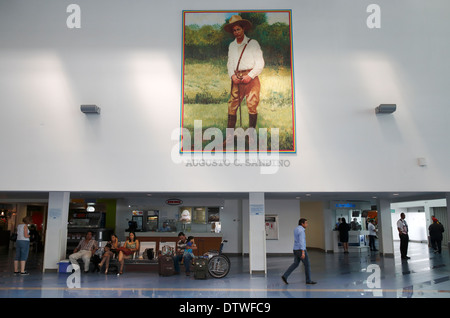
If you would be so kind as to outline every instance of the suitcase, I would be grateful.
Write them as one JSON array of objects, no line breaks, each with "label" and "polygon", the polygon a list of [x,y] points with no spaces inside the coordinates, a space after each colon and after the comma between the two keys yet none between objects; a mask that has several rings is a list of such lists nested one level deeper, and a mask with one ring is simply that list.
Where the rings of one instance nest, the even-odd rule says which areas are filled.
[{"label": "suitcase", "polygon": [[198,258],[194,259],[194,278],[197,279],[207,279],[208,273],[208,260],[205,258]]},{"label": "suitcase", "polygon": [[158,263],[159,275],[164,276],[169,276],[174,275],[175,272],[174,267],[174,262],[172,256],[164,255],[160,255],[160,257],[158,259]]}]

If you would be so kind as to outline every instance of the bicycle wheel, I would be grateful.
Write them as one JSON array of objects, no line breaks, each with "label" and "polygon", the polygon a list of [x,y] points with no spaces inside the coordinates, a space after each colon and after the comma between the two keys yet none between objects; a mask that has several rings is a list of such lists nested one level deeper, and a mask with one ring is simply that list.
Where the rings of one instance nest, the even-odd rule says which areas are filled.
[{"label": "bicycle wheel", "polygon": [[230,262],[227,256],[223,255],[217,255],[212,257],[209,261],[208,266],[208,270],[211,276],[215,278],[221,278],[225,277],[228,273],[230,269]]}]

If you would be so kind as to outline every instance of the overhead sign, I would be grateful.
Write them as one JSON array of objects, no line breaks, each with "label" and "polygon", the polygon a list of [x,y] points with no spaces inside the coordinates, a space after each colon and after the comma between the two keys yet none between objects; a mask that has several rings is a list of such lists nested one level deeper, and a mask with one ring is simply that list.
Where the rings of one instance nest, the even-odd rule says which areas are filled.
[{"label": "overhead sign", "polygon": [[356,207],[356,205],[351,203],[346,203],[342,204],[335,204],[335,207],[338,208],[352,208]]},{"label": "overhead sign", "polygon": [[184,202],[182,200],[178,199],[168,199],[167,201],[166,199],[166,204],[169,205],[180,205]]}]

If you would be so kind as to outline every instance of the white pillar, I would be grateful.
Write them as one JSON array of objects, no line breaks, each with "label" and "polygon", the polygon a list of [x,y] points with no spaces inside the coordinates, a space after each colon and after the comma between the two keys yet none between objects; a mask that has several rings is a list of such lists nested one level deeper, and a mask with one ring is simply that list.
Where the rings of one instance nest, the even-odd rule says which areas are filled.
[{"label": "white pillar", "polygon": [[330,207],[330,202],[328,201],[329,202],[323,201],[323,205],[324,235],[325,244],[324,249],[326,253],[330,252],[330,253],[334,251],[334,235],[335,219],[333,213],[333,212]]},{"label": "white pillar", "polygon": [[49,195],[47,224],[46,231],[44,255],[44,263],[43,270],[57,270],[59,261],[66,258],[67,234],[68,215],[70,199],[70,192],[50,192]]},{"label": "white pillar", "polygon": [[[450,193],[446,193],[446,199],[447,205],[446,203],[447,213],[447,224],[443,224],[445,232],[450,230]],[[447,245],[447,247],[450,248],[450,234],[448,237],[449,242],[442,242],[444,245],[444,247],[446,243]]]},{"label": "white pillar", "polygon": [[393,234],[391,216],[391,210],[390,201],[379,199],[378,202],[378,233],[380,253],[384,256],[389,256],[394,257]]},{"label": "white pillar", "polygon": [[265,222],[265,210],[264,193],[249,193],[249,259],[250,273],[262,272],[266,273],[266,245]]}]

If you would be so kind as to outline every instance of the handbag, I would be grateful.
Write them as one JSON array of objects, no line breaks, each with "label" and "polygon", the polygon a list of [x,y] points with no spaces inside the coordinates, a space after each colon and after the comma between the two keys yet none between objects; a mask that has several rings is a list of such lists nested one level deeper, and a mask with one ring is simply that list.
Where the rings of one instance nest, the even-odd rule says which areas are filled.
[{"label": "handbag", "polygon": [[132,250],[125,247],[120,247],[116,250],[118,251],[122,251],[124,255],[128,255],[126,256],[133,254],[133,251]]},{"label": "handbag", "polygon": [[17,233],[12,233],[10,237],[10,240],[14,242],[17,240]]}]

